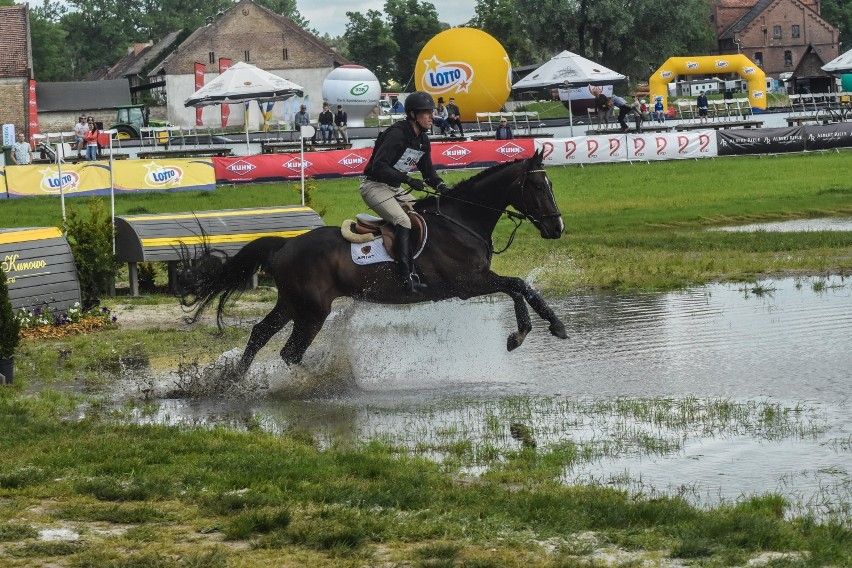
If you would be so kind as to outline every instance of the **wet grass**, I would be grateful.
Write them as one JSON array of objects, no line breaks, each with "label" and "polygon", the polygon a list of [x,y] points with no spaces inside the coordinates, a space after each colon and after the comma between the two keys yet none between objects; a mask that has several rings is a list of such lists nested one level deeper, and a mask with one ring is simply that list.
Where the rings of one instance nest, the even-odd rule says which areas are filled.
[{"label": "wet grass", "polygon": [[[776,495],[755,496],[704,510],[679,497],[644,498],[602,485],[565,486],[561,474],[585,452],[531,421],[545,403],[516,400],[482,406],[485,428],[498,438],[490,443],[500,450],[487,461],[487,472],[474,477],[464,474],[458,454],[441,461],[421,457],[429,449],[444,452],[450,439],[428,440],[420,450],[387,442],[357,442],[323,449],[313,440],[257,431],[116,424],[91,412],[81,420],[55,420],[57,407],[74,407],[77,399],[47,405],[42,398],[23,399],[0,390],[0,454],[7,477],[0,478],[0,539],[8,544],[0,549],[3,566],[27,566],[58,562],[73,566],[291,566],[306,562],[327,566],[394,564],[422,566],[595,566],[594,554],[608,548],[624,562],[656,556],[664,565],[677,559],[707,566],[742,564],[764,552],[797,553],[797,566],[847,565],[850,561],[850,529],[840,521],[784,520],[787,501]],[[615,401],[565,406],[566,421],[593,420],[602,412],[651,424],[671,424],[691,433],[721,421],[732,429],[795,431],[808,436],[808,410],[784,409],[771,404],[739,405],[725,401]],[[526,421],[538,443],[538,449],[525,448],[510,436],[508,418]],[[40,541],[39,530],[63,527],[80,535],[72,541]],[[611,448],[605,451],[655,451],[638,437],[634,450]],[[465,459],[478,462],[483,444],[476,443]],[[467,435],[462,429],[435,435],[452,439]]]}]

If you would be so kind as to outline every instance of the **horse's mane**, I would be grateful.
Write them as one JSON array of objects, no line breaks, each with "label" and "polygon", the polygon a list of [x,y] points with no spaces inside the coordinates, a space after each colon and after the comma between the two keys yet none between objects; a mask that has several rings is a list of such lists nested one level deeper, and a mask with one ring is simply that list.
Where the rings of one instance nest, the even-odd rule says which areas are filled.
[{"label": "horse's mane", "polygon": [[480,172],[474,176],[461,181],[451,189],[451,193],[460,192],[470,188],[482,181],[483,179],[491,176],[519,163],[527,160],[527,158],[519,158],[512,161],[499,164],[486,169]]}]

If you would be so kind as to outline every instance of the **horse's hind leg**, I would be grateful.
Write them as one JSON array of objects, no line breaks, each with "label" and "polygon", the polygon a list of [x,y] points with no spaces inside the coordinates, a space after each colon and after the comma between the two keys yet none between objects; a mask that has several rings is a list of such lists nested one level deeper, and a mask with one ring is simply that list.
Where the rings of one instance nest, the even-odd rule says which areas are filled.
[{"label": "horse's hind leg", "polygon": [[300,363],[306,351],[311,344],[322,327],[329,313],[327,310],[325,313],[298,317],[294,322],[293,331],[290,337],[281,351],[281,357],[288,364],[296,364]]},{"label": "horse's hind leg", "polygon": [[282,305],[279,302],[270,313],[259,322],[253,326],[251,334],[239,363],[238,368],[240,378],[246,373],[254,358],[261,348],[267,344],[269,340],[285,326],[291,319],[286,312]]}]

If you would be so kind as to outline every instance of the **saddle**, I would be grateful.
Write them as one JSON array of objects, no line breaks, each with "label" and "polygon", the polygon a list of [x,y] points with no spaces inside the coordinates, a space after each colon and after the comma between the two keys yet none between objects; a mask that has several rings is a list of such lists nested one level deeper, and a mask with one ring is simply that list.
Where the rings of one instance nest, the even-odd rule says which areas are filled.
[{"label": "saddle", "polygon": [[[363,243],[382,238],[384,247],[390,256],[395,259],[393,243],[394,239],[394,226],[381,218],[368,214],[358,213],[355,221],[348,219],[342,223],[341,232],[345,240],[354,243]],[[411,236],[412,246],[415,256],[419,254],[425,243],[427,233],[425,220],[419,213],[409,210],[408,215],[412,225]]]}]

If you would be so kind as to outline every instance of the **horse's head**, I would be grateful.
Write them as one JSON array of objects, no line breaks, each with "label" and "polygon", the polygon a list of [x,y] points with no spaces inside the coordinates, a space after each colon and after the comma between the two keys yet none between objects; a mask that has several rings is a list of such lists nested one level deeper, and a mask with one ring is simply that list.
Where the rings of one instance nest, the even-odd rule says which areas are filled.
[{"label": "horse's head", "polygon": [[554,196],[552,184],[542,164],[543,160],[543,151],[539,150],[530,158],[523,161],[524,170],[519,184],[520,190],[513,192],[511,205],[526,216],[539,230],[543,238],[550,239],[556,239],[560,238],[564,229],[564,224]]}]

